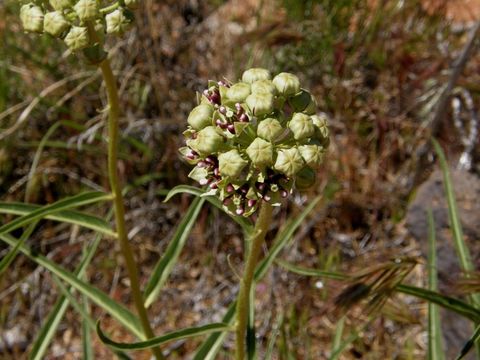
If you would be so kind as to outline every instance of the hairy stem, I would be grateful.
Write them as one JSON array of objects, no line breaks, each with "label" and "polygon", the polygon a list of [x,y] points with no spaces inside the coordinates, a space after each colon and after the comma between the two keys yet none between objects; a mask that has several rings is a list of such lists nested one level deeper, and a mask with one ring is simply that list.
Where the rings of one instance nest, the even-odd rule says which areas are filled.
[{"label": "hairy stem", "polygon": [[[150,324],[144,302],[143,295],[140,288],[139,276],[136,264],[131,247],[128,240],[125,219],[124,199],[122,194],[120,181],[117,168],[117,162],[119,135],[119,127],[118,123],[120,111],[118,91],[116,81],[111,68],[108,57],[99,64],[100,69],[101,69],[107,92],[109,108],[108,133],[109,134],[108,147],[108,174],[112,193],[114,197],[113,201],[115,216],[116,229],[120,246],[125,262],[130,282],[131,290],[133,298],[146,338],[153,338],[154,334]],[[165,359],[159,347],[156,347],[151,349],[157,359]]]},{"label": "hairy stem", "polygon": [[236,349],[235,360],[245,360],[245,345],[246,331],[250,304],[249,301],[250,300],[249,296],[253,280],[254,273],[266,234],[268,230],[272,217],[272,207],[268,202],[263,202],[261,206],[260,213],[255,226],[255,230],[251,241],[250,248],[246,262],[243,277],[241,280],[237,303],[236,318]]}]

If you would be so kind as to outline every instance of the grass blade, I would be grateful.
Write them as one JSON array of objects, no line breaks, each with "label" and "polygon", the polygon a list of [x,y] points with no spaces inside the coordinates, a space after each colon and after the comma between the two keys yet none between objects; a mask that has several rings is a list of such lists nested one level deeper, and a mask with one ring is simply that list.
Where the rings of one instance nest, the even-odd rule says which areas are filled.
[{"label": "grass blade", "polygon": [[[266,273],[280,252],[291,238],[295,232],[309,214],[319,202],[321,197],[317,197],[303,210],[299,216],[285,227],[276,237],[274,241],[274,244],[266,257],[259,264],[256,269],[254,277],[254,282],[258,282]],[[194,360],[214,360],[227,333],[211,334],[204,343],[199,348],[195,354]],[[223,323],[232,324],[235,313],[235,309],[236,303],[234,302],[229,306],[227,311],[222,320]]]},{"label": "grass blade", "polygon": [[[81,212],[65,210],[51,215],[44,216],[45,219],[67,223],[81,226],[109,236],[115,237],[116,234],[107,222],[95,216]],[[0,202],[0,213],[24,216],[42,208],[43,206],[37,205],[13,202]]]},{"label": "grass blade", "polygon": [[[100,290],[85,282],[76,277],[75,275],[56,264],[47,258],[34,252],[25,245],[20,245],[20,251],[25,255],[38,264],[51,272],[63,280],[90,299],[109,313],[136,336],[141,339],[145,338],[138,318],[126,308],[112,300],[110,297]],[[17,245],[19,240],[7,234],[0,234],[0,239],[6,243],[13,247]]]},{"label": "grass blade", "polygon": [[[338,322],[337,325],[332,345],[331,357],[328,359],[332,360],[336,360],[340,354],[342,349],[346,347],[342,345],[342,338],[344,330],[346,317],[342,316]],[[339,354],[337,355],[334,354]]]},{"label": "grass blade", "polygon": [[[438,305],[437,305],[429,301],[428,306],[428,360],[444,360],[444,353],[442,349],[442,335]],[[428,209],[427,215],[428,221],[428,238],[429,242],[428,261],[428,289],[431,291],[438,291],[436,244],[435,223],[431,209]]]},{"label": "grass blade", "polygon": [[480,325],[476,327],[476,328],[473,335],[472,336],[464,346],[461,351],[456,360],[460,360],[464,358],[478,341],[480,338]]},{"label": "grass blade", "polygon": [[[165,202],[169,201],[172,197],[178,194],[185,193],[205,198],[208,202],[222,211],[224,211],[223,206],[221,202],[217,197],[213,196],[205,196],[205,191],[196,187],[185,185],[180,185],[175,187],[166,193],[166,197]],[[243,217],[239,216],[234,216],[227,214],[237,223],[240,225],[245,233],[250,234],[253,232],[253,226],[251,222],[247,219]],[[165,195],[163,191],[158,192],[163,195]]]},{"label": "grass blade", "polygon": [[185,339],[203,335],[212,333],[229,331],[232,330],[230,325],[222,323],[214,323],[197,327],[193,327],[171,332],[161,336],[149,339],[149,340],[133,343],[124,343],[116,342],[109,338],[101,329],[100,322],[97,322],[97,333],[101,341],[105,344],[117,350],[139,350],[148,349],[165,343],[171,341]]},{"label": "grass blade", "polygon": [[280,329],[282,325],[284,320],[284,316],[281,312],[277,317],[275,324],[272,330],[272,333],[270,337],[265,355],[265,360],[272,360],[273,356],[273,353],[276,341],[280,332]]},{"label": "grass blade", "polygon": [[[476,322],[480,320],[480,311],[471,305],[457,299],[429,290],[407,285],[401,284],[396,286],[394,290],[398,292],[416,297],[436,304],[446,309],[462,315],[468,319]],[[287,270],[297,274],[305,276],[320,277],[336,280],[349,280],[348,276],[340,273],[318,270],[297,266],[283,261],[277,260],[276,263]]]},{"label": "grass blade", "polygon": [[24,244],[25,242],[30,236],[35,228],[38,222],[34,222],[25,230],[19,240],[17,245],[8,252],[6,256],[1,259],[0,264],[0,279],[1,279],[4,272],[10,265],[13,261],[20,250],[20,246]]},{"label": "grass blade", "polygon": [[4,225],[0,227],[0,234],[5,234],[22,227],[34,221],[40,220],[46,216],[65,210],[111,199],[111,194],[107,194],[102,192],[86,192],[77,195],[65,198],[49,205],[43,206]]},{"label": "grass blade", "polygon": [[155,301],[169,276],[188,238],[205,201],[204,198],[196,197],[190,206],[186,214],[177,228],[174,235],[161,259],[157,263],[153,272],[147,284],[145,291],[145,306],[148,307]]},{"label": "grass blade", "polygon": [[[439,159],[441,168],[443,173],[445,191],[448,205],[448,209],[451,229],[453,236],[455,247],[460,263],[460,265],[463,271],[467,275],[475,270],[469,250],[465,243],[461,223],[459,219],[458,210],[455,198],[455,194],[451,180],[448,165],[442,149],[438,142],[432,138],[432,142]],[[477,307],[480,307],[480,294],[471,294],[470,299],[471,303]]]}]

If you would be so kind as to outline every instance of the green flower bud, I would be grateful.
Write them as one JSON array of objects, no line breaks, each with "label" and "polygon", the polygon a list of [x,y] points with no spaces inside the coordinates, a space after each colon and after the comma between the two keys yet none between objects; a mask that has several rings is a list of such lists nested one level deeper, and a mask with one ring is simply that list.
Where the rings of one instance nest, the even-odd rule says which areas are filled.
[{"label": "green flower bud", "polygon": [[252,93],[269,93],[273,95],[277,94],[277,90],[275,86],[272,81],[268,80],[258,80],[251,84],[251,89]]},{"label": "green flower bud", "polygon": [[314,124],[312,120],[308,115],[301,113],[295,113],[290,121],[288,125],[294,136],[295,140],[299,140],[313,136],[315,133],[315,128]]},{"label": "green flower bud", "polygon": [[55,37],[58,37],[67,30],[70,26],[69,22],[68,22],[60,11],[50,12],[45,14],[44,19],[44,31]]},{"label": "green flower bud", "polygon": [[273,111],[274,103],[274,98],[272,94],[266,93],[257,93],[249,95],[246,99],[246,103],[249,108],[255,116],[259,116],[268,114]]},{"label": "green flower bud", "polygon": [[207,126],[212,125],[212,117],[214,109],[211,105],[207,104],[200,104],[193,109],[190,113],[187,120],[188,124],[195,130],[201,130]]},{"label": "green flower bud", "polygon": [[89,45],[89,38],[88,31],[86,27],[82,27],[72,26],[72,27],[66,36],[64,40],[66,45],[71,49],[69,50],[76,51],[84,48]]},{"label": "green flower bud", "polygon": [[81,21],[87,21],[92,20],[96,18],[100,15],[98,1],[96,0],[79,0],[73,7],[78,17]]},{"label": "green flower bud", "polygon": [[72,7],[72,1],[70,0],[50,0],[50,5],[57,11],[61,11],[66,10]]},{"label": "green flower bud", "polygon": [[303,190],[304,190],[314,185],[316,180],[316,175],[314,171],[310,168],[309,167],[305,167],[297,173],[295,180],[295,184],[298,189]]},{"label": "green flower bud", "polygon": [[272,165],[273,161],[273,147],[271,143],[262,139],[257,137],[246,149],[247,154],[251,160],[254,165],[262,167]]},{"label": "green flower bud", "polygon": [[311,118],[315,127],[315,134],[318,139],[321,140],[322,144],[323,145],[327,146],[329,141],[329,131],[327,123],[327,119],[326,115],[322,113],[323,114],[317,115],[312,115]]},{"label": "green flower bud", "polygon": [[42,33],[43,29],[43,25],[44,15],[41,8],[31,3],[21,6],[20,15],[21,21],[23,26],[26,31]]},{"label": "green flower bud", "polygon": [[300,82],[297,76],[290,73],[283,72],[274,77],[273,82],[279,92],[285,96],[290,96],[294,95],[300,91]]},{"label": "green flower bud", "polygon": [[125,0],[125,6],[130,9],[133,10],[137,9],[139,6],[139,0]]},{"label": "green flower bud", "polygon": [[271,76],[269,71],[265,69],[261,68],[252,68],[250,69],[245,71],[242,76],[242,80],[243,82],[251,84],[257,81],[262,80],[267,80],[271,79]]},{"label": "green flower bud", "polygon": [[248,161],[244,160],[236,149],[234,149],[224,153],[223,153],[218,156],[219,166],[219,171],[221,175],[233,178],[238,177],[243,169],[248,163]]},{"label": "green flower bud", "polygon": [[238,103],[236,102],[240,103],[244,102],[246,98],[250,95],[251,91],[250,86],[249,84],[240,82],[233,85],[227,90],[226,94],[227,98],[233,102]]},{"label": "green flower bud", "polygon": [[313,145],[305,145],[299,146],[299,150],[301,154],[302,157],[309,166],[316,167],[321,164],[323,160],[324,150],[321,146],[316,145],[312,144]]},{"label": "green flower bud", "polygon": [[274,168],[279,171],[290,177],[294,176],[297,173],[304,167],[305,163],[298,149],[294,147],[289,149],[279,150],[277,158],[275,163]]},{"label": "green flower bud", "polygon": [[105,16],[106,26],[106,32],[109,34],[122,34],[127,30],[131,23],[129,19],[125,15],[122,9],[117,9],[110,13]]},{"label": "green flower bud", "polygon": [[224,142],[223,136],[218,133],[214,126],[208,126],[198,132],[196,139],[190,141],[186,144],[194,150],[201,154],[205,155],[209,155],[218,152],[221,148]]},{"label": "green flower bud", "polygon": [[271,142],[273,142],[284,130],[284,129],[278,120],[272,118],[268,118],[259,122],[257,130],[257,135],[262,138]]}]

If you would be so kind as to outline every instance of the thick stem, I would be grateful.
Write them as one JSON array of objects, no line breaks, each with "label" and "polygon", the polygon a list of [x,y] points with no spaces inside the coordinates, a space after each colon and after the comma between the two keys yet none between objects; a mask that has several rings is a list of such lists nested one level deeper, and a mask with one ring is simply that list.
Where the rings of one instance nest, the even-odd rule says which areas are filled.
[{"label": "thick stem", "polygon": [[240,283],[240,288],[238,296],[236,314],[236,351],[235,360],[245,360],[245,345],[246,331],[250,304],[249,301],[250,300],[249,295],[253,280],[254,273],[266,234],[268,230],[272,217],[272,207],[268,202],[263,202],[261,206],[260,213],[255,226],[255,230],[251,241],[250,248],[246,262],[243,277]]},{"label": "thick stem", "polygon": [[[117,167],[117,160],[119,136],[119,127],[118,123],[120,111],[118,91],[115,78],[112,71],[108,57],[99,64],[105,84],[107,92],[109,108],[108,133],[108,174],[112,193],[114,197],[113,201],[115,216],[116,229],[120,246],[125,262],[130,282],[131,290],[133,298],[146,338],[153,338],[154,334],[150,324],[144,302],[143,296],[140,287],[139,276],[136,263],[128,239],[125,221],[125,213],[124,202]],[[159,347],[155,347],[152,351],[156,358],[160,360],[164,358]]]}]

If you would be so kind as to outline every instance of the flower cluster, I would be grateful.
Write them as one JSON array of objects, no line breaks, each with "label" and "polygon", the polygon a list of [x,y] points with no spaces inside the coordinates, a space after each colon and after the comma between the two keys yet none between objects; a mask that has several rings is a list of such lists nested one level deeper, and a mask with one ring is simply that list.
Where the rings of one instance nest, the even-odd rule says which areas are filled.
[{"label": "flower cluster", "polygon": [[278,206],[281,199],[289,196],[294,187],[303,189],[312,185],[315,180],[315,168],[320,165],[329,142],[329,133],[325,115],[316,115],[316,101],[309,92],[301,88],[299,80],[295,75],[288,73],[281,73],[272,78],[268,70],[254,67],[244,72],[240,82],[232,83],[225,81],[209,82],[209,87],[199,97],[199,105],[192,110],[187,119],[189,127],[184,133],[187,146],[180,149],[181,154],[190,163],[195,166],[188,176],[209,188],[208,194],[218,195],[228,212],[238,215],[249,216],[257,210],[260,201],[266,201]]},{"label": "flower cluster", "polygon": [[[117,2],[94,0],[52,0],[46,1],[34,0],[22,6],[20,12],[20,16],[23,26],[26,31],[49,34],[54,37],[61,38],[71,50],[75,51],[98,45],[98,41],[103,42],[106,34],[120,35],[129,27],[133,20],[132,10],[139,6],[139,0],[121,0]],[[92,39],[91,29],[99,35],[97,40]],[[91,25],[90,32],[88,26]]]}]

